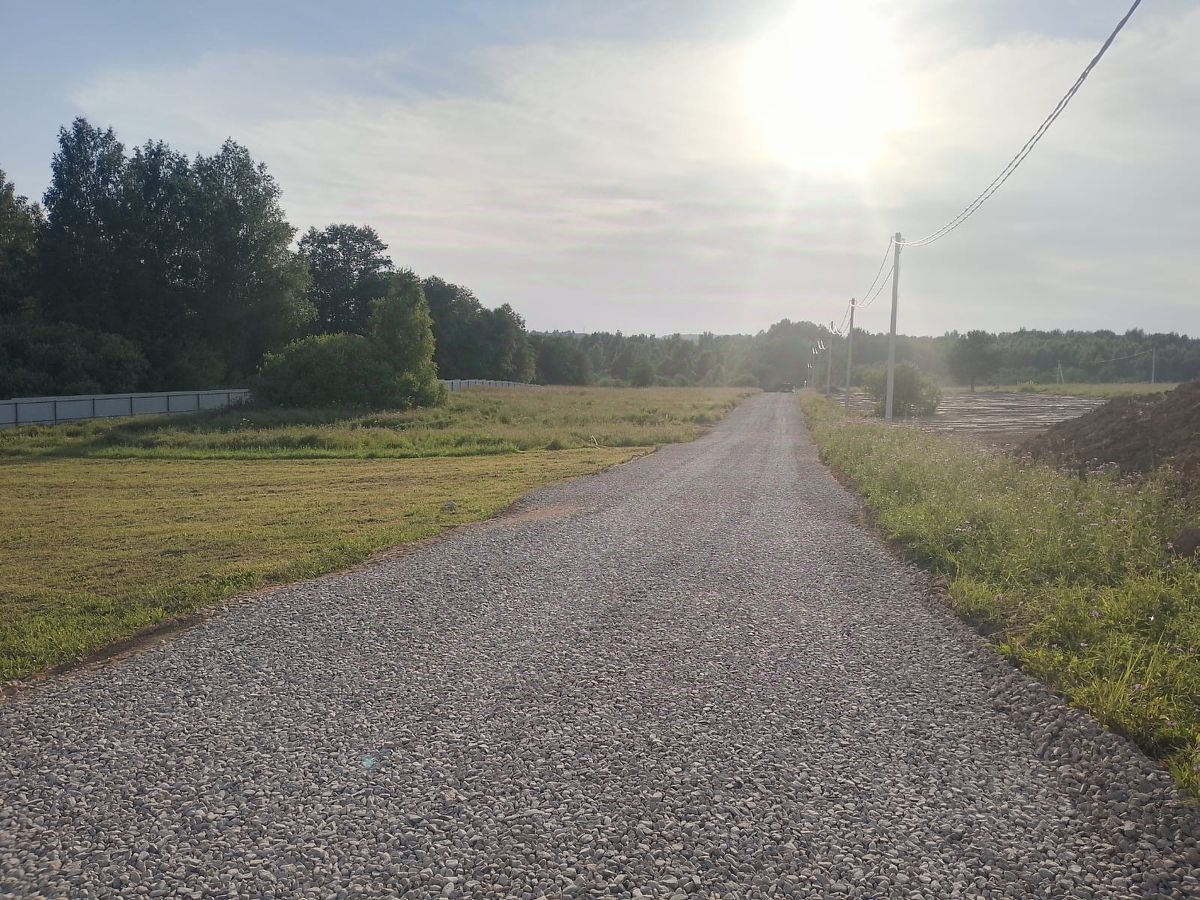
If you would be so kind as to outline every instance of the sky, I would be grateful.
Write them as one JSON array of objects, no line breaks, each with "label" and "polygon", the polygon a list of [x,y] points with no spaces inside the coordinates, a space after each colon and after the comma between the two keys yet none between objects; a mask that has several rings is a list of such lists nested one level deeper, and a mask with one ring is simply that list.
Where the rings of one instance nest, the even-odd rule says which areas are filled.
[{"label": "sky", "polygon": [[[467,286],[488,306],[511,303],[534,330],[753,333],[782,318],[840,322],[849,297],[863,298],[894,231],[914,239],[935,230],[983,190],[1048,114],[1129,6],[1129,0],[742,0],[661,0],[332,3],[209,0],[203,4],[0,0],[0,29],[7,37],[0,65],[0,169],[30,198],[45,191],[59,127],[78,115],[115,130],[127,148],[157,138],[188,154],[214,152],[228,136],[248,147],[279,181],[288,218],[300,230],[344,221],[376,228],[397,264]],[[967,224],[935,244],[902,251],[898,329],[912,335],[981,328],[1142,329],[1200,334],[1198,244],[1200,109],[1200,2],[1146,0],[1071,105],[1015,176]],[[889,292],[860,313],[858,324],[876,332],[888,328]]]}]

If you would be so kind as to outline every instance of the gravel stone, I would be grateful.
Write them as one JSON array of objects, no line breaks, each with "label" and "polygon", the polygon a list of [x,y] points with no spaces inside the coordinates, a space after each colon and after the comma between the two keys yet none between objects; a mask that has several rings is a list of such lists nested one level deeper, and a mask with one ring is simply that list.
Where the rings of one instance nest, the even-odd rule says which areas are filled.
[{"label": "gravel stone", "polygon": [[1195,897],[1200,880],[1200,818],[1160,767],[1011,667],[937,602],[924,575],[896,558],[864,524],[860,506],[820,465],[790,394],[751,397],[705,438],[530,496],[514,513],[365,567],[262,594],[133,657],[54,678],[0,705],[0,897],[826,897]]}]

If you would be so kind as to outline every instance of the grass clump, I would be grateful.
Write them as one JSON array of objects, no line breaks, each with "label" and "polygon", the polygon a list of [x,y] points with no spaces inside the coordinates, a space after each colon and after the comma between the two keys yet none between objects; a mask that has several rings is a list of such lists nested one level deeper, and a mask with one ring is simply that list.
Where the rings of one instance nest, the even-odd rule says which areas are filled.
[{"label": "grass clump", "polygon": [[1139,485],[1110,476],[1082,479],[1042,466],[1029,466],[998,453],[953,438],[853,419],[817,396],[801,398],[809,427],[825,461],[854,481],[887,535],[923,566],[945,578],[955,610],[992,633],[1002,653],[1111,728],[1126,735],[1167,763],[1181,785],[1200,795],[1200,566],[1166,556],[1166,542],[1195,515],[1162,479]]}]

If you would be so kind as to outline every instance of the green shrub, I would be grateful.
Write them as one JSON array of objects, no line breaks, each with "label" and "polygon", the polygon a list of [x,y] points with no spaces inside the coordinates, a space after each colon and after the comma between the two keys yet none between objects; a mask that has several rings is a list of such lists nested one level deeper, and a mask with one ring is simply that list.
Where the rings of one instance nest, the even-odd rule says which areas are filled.
[{"label": "green shrub", "polygon": [[438,381],[433,359],[433,339],[427,304],[419,281],[408,271],[389,276],[385,295],[373,301],[367,336],[345,333],[308,336],[293,342],[278,353],[268,354],[252,384],[255,401],[272,406],[313,406],[406,409],[415,406],[435,405],[443,401],[446,393]]},{"label": "green shrub", "polygon": [[290,344],[281,352],[268,354],[253,385],[253,395],[257,403],[282,407],[389,407],[388,395],[396,375],[370,347],[367,339],[360,335],[341,333],[305,337]]},{"label": "green shrub", "polygon": [[[908,363],[900,363],[895,369],[893,400],[893,414],[899,417],[908,417],[933,414],[941,400],[941,391],[935,382],[923,376],[916,367]],[[886,397],[886,368],[873,368],[862,372],[862,384],[876,404],[876,413],[881,416],[885,413]]]}]

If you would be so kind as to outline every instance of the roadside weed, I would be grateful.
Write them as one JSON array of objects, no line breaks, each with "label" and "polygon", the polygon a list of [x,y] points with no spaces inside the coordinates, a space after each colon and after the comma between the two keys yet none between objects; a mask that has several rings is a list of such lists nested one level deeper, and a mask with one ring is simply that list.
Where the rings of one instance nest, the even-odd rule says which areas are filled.
[{"label": "roadside weed", "polygon": [[801,400],[812,435],[827,463],[850,478],[876,514],[879,526],[910,558],[946,579],[950,601],[958,613],[995,637],[1002,653],[1109,727],[1132,738],[1149,753],[1164,759],[1182,786],[1200,796],[1200,566],[1167,557],[1167,541],[1197,515],[1171,492],[1165,477],[1136,484],[1102,472],[1084,479],[1043,466],[1033,466],[959,439],[847,417],[826,400],[805,395]]}]

